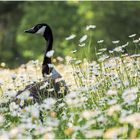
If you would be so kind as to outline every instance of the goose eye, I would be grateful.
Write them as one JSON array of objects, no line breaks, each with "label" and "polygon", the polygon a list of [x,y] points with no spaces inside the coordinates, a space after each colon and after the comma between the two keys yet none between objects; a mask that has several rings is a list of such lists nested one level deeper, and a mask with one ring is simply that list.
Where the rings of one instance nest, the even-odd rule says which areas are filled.
[{"label": "goose eye", "polygon": [[38,25],[37,27],[38,31],[41,27],[41,25]]}]

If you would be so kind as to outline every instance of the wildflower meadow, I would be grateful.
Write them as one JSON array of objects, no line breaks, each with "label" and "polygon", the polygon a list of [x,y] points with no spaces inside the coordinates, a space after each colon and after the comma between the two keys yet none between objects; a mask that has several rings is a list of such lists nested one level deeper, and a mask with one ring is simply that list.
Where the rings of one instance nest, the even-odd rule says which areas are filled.
[{"label": "wildflower meadow", "polygon": [[[9,70],[11,69],[6,68],[5,63],[1,63],[0,76],[0,139],[4,140],[5,139],[84,139],[101,138],[114,139],[118,138],[123,139],[133,139],[140,138],[140,56],[139,52],[140,42],[140,38],[136,33],[129,36],[125,43],[118,40],[114,40],[110,43],[113,47],[113,49],[109,49],[105,44],[105,40],[97,40],[95,45],[92,43],[93,39],[92,34],[94,30],[98,30],[95,25],[87,25],[84,29],[87,33],[80,37],[78,43],[73,43],[73,40],[77,35],[73,33],[65,38],[66,41],[71,42],[79,48],[71,51],[64,59],[60,57],[54,58],[52,56],[53,62],[58,61],[58,65],[52,65],[49,67],[56,67],[57,70],[60,71],[68,87],[68,93],[62,98],[57,99],[52,97],[44,98],[41,103],[32,103],[32,97],[29,96],[30,92],[29,90],[24,91],[22,94],[16,97],[17,92],[30,84],[36,83],[43,80],[41,73],[41,69],[42,63],[38,60],[32,60],[16,69]],[[39,88],[47,92],[53,91],[53,88],[48,88],[48,84],[47,82]],[[53,56],[55,53],[55,49],[45,55]],[[95,58],[91,60],[93,53],[92,49],[94,49]],[[133,48],[134,53],[130,53],[129,48]],[[61,94],[64,92],[62,87]],[[84,57],[80,57],[82,54]]]}]

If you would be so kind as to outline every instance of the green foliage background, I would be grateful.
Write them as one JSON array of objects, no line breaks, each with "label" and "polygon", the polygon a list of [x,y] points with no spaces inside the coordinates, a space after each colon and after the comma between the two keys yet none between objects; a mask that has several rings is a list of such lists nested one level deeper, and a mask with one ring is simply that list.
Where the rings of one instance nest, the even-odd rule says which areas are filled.
[{"label": "green foliage background", "polygon": [[[49,24],[52,27],[54,36],[54,50],[56,51],[55,56],[59,56],[63,57],[70,54],[70,50],[71,51],[78,48],[78,41],[82,35],[86,34],[85,26],[92,24],[98,26],[93,32],[92,38],[91,53],[92,58],[94,58],[94,48],[97,44],[97,40],[105,40],[106,48],[113,48],[111,41],[114,40],[120,40],[120,44],[126,43],[130,34],[136,33],[139,38],[140,20],[140,2],[89,2],[71,1],[57,2],[59,1],[51,2],[32,2],[34,1],[26,2],[5,2],[0,1],[0,62],[5,62],[10,67],[15,67],[32,59],[42,59],[42,54],[44,50],[45,45],[41,37],[32,35],[24,34],[24,30],[38,23],[44,22]],[[71,41],[66,41],[65,38],[71,34],[75,34],[77,35],[75,39]],[[133,47],[129,49],[133,51]]]}]

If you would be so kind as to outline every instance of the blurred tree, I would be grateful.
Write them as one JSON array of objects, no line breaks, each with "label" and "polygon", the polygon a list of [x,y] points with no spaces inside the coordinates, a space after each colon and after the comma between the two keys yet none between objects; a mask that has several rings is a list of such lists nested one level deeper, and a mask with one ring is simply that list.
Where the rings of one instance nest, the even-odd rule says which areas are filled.
[{"label": "blurred tree", "polygon": [[14,61],[20,56],[18,46],[16,42],[17,30],[18,27],[23,14],[21,4],[24,2],[0,2],[0,31],[1,29],[0,36],[0,53],[1,51],[0,60],[2,61],[11,63],[12,61],[12,65],[10,66],[18,64],[18,61]]},{"label": "blurred tree", "polygon": [[[0,30],[1,28],[0,37],[0,44],[1,42],[0,51],[2,53],[0,56],[0,60],[4,61],[9,63],[9,65],[13,66],[13,59],[17,57],[21,58],[15,62],[15,64],[24,63],[31,59],[42,58],[42,54],[44,51],[44,43],[41,37],[37,37],[22,33],[24,30],[38,23],[44,22],[49,24],[52,28],[54,36],[54,50],[56,51],[55,56],[61,55],[59,56],[69,55],[71,50],[80,49],[78,45],[80,37],[85,34],[90,34],[84,29],[88,25],[93,24],[97,26],[96,30],[89,32],[93,34],[92,38],[91,47],[91,55],[94,59],[94,53],[97,40],[105,39],[105,43],[108,48],[112,48],[115,46],[110,42],[113,40],[120,40],[121,45],[122,44],[126,43],[128,39],[128,35],[135,33],[139,35],[140,21],[139,17],[140,15],[140,2],[114,2],[78,1],[67,1],[63,2],[53,1],[49,1],[38,2],[34,1],[18,2],[5,2],[1,2],[0,9]],[[87,51],[86,47],[81,49],[83,51],[77,52],[78,57],[86,56]],[[70,41],[66,41],[65,38],[71,34],[76,34],[76,38]]]},{"label": "blurred tree", "polygon": [[140,19],[137,17],[140,17],[140,2],[126,2],[122,1],[124,2],[94,2],[92,9],[93,9],[94,13],[94,19],[93,19],[98,28],[98,30],[95,35],[96,39],[105,39],[107,46],[112,47],[111,41],[114,40],[120,40],[122,44],[126,42],[128,40],[128,36],[135,33],[138,35],[139,35],[140,21]]}]

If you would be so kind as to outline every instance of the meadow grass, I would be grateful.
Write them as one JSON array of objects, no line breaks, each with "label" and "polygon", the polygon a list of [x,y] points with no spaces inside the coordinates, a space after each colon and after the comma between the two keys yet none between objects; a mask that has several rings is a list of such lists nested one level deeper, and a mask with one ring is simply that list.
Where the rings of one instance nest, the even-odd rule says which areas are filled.
[{"label": "meadow grass", "polygon": [[[68,139],[107,138],[132,138],[130,139],[140,138],[140,59],[137,50],[139,46],[140,39],[134,39],[135,35],[131,35],[130,38],[133,38],[133,46],[135,49],[135,54],[130,55],[128,51],[125,54],[123,49],[127,49],[129,43],[119,45],[119,41],[115,41],[111,42],[117,46],[112,50],[108,50],[107,48],[103,48],[103,40],[99,40],[98,43],[101,47],[96,49],[96,61],[89,61],[88,56],[92,56],[91,49],[91,37],[87,44],[82,44],[88,38],[84,36],[80,40],[80,45],[85,48],[82,54],[86,53],[87,57],[82,60],[80,60],[75,57],[77,51],[73,52],[73,56],[67,56],[65,65],[62,64],[55,67],[62,73],[70,91],[63,99],[47,98],[40,104],[37,103],[24,106],[25,101],[29,102],[33,99],[29,95],[29,91],[25,91],[20,97],[20,102],[15,102],[15,96],[18,90],[22,89],[27,85],[42,80],[41,71],[41,63],[38,61],[31,61],[15,70],[11,70],[3,68],[0,74],[1,79],[0,84],[0,92],[1,96],[0,101],[0,139],[6,139],[10,138],[15,139],[26,138],[31,139],[35,138],[52,139]],[[89,26],[88,30],[96,28],[93,26]]]}]

